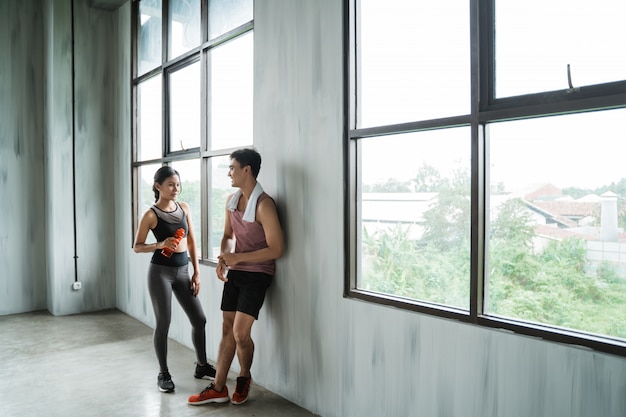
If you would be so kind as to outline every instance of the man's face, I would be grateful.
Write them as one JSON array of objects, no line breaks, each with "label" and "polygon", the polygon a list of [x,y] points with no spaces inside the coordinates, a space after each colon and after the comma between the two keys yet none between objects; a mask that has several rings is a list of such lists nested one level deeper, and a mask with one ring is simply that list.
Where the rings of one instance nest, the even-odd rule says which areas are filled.
[{"label": "man's face", "polygon": [[231,185],[234,187],[240,187],[243,182],[246,167],[242,168],[239,162],[232,158],[229,167],[228,175],[231,179]]}]

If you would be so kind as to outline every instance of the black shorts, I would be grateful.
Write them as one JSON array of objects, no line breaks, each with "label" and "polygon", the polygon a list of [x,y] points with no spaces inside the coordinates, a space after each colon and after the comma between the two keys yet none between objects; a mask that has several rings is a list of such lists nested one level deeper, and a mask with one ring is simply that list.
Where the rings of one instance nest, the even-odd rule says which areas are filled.
[{"label": "black shorts", "polygon": [[261,308],[264,302],[266,291],[270,286],[272,281],[272,276],[261,272],[252,272],[233,270],[229,270],[227,277],[228,281],[224,283],[221,306],[221,311],[239,311],[247,314],[257,319]]}]

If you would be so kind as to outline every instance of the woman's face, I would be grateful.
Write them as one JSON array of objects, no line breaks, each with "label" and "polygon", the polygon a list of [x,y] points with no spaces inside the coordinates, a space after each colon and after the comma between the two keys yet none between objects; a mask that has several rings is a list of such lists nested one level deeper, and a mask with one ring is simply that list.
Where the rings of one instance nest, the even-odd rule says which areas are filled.
[{"label": "woman's face", "polygon": [[181,186],[179,177],[176,175],[172,175],[164,180],[162,184],[156,184],[157,189],[159,190],[160,198],[171,200],[175,200],[179,195]]}]

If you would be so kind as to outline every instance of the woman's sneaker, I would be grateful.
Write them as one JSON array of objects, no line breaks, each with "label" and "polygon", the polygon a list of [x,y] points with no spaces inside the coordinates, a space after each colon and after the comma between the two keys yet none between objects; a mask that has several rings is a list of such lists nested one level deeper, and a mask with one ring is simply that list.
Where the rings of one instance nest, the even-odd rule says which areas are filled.
[{"label": "woman's sneaker", "polygon": [[214,379],[214,378],[216,374],[216,370],[212,365],[208,363],[204,365],[200,365],[196,363],[196,369],[195,367],[194,377],[198,379],[202,379],[204,376],[208,376],[209,379]]},{"label": "woman's sneaker", "polygon": [[188,403],[192,405],[199,405],[211,403],[223,403],[229,401],[228,389],[225,385],[221,391],[217,391],[213,383],[211,383],[208,387],[198,394],[190,396],[188,399]]},{"label": "woman's sneaker", "polygon": [[232,396],[231,403],[237,405],[242,404],[247,401],[251,382],[251,377],[238,377],[236,381],[236,387],[235,391]]},{"label": "woman's sneaker", "polygon": [[170,373],[166,371],[167,372],[163,372],[159,373],[158,378],[158,386],[160,391],[162,392],[166,392],[168,393],[174,391],[175,387],[175,386],[171,378],[171,377]]}]

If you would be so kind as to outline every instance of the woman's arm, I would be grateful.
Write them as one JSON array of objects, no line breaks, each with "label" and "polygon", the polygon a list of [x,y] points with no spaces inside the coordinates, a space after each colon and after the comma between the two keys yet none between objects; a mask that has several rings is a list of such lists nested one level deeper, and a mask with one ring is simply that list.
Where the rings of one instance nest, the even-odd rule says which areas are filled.
[{"label": "woman's arm", "polygon": [[165,245],[165,241],[148,244],[145,243],[147,236],[151,229],[156,226],[157,220],[155,213],[151,210],[147,210],[142,217],[135,235],[135,240],[133,248],[136,253],[141,253],[152,252],[159,249],[163,249]]},{"label": "woman's arm", "polygon": [[200,286],[199,263],[196,250],[195,236],[193,226],[190,210],[188,204],[183,202],[178,203],[184,211],[187,217],[188,230],[187,235],[187,240],[186,242],[190,260],[193,266],[194,271],[192,275],[191,282],[191,288],[195,297],[199,294]]}]

